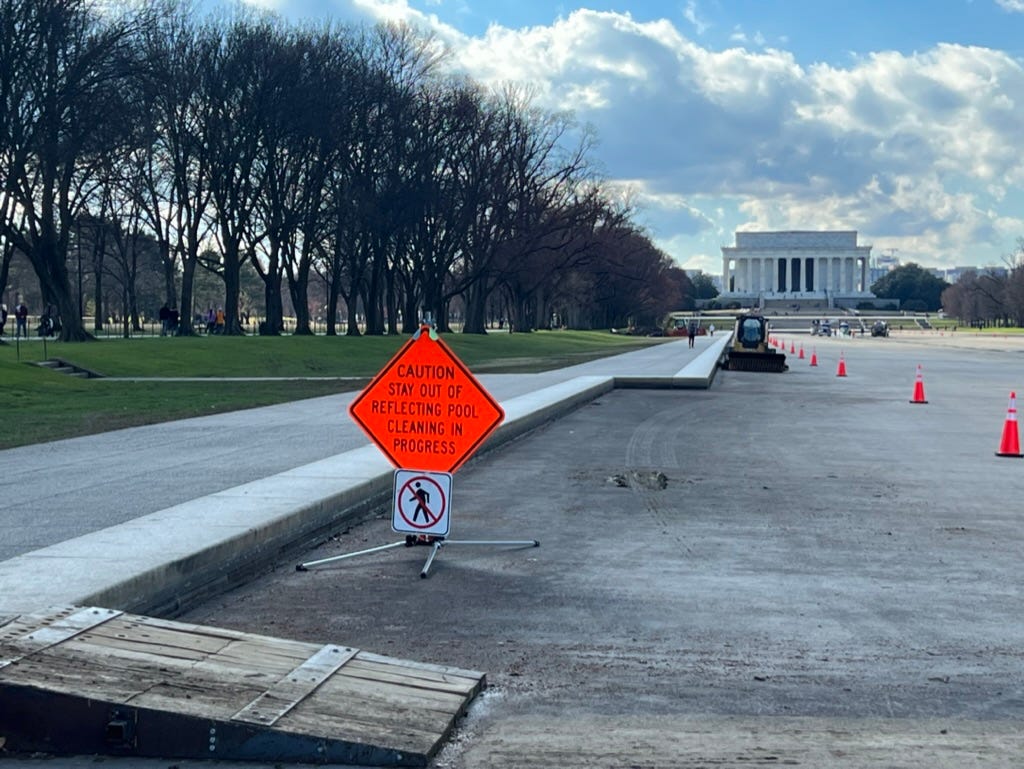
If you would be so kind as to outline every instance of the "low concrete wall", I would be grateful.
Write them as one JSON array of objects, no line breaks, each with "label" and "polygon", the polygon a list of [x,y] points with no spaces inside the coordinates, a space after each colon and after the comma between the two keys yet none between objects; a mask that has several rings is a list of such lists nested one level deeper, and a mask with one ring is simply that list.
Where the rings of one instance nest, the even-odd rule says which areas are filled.
[{"label": "low concrete wall", "polygon": [[702,352],[682,369],[670,377],[651,376],[647,377],[635,376],[616,376],[615,387],[626,389],[707,389],[712,385],[720,363],[732,338],[732,331],[721,334],[720,338],[716,339]]},{"label": "low concrete wall", "polygon": [[[28,612],[57,605],[93,605],[171,617],[197,602],[242,583],[271,564],[309,547],[331,532],[359,520],[391,501],[394,469],[375,446],[368,446],[206,496],[115,526],[0,562],[0,614]],[[481,450],[490,451],[614,389],[613,377],[581,377],[512,399],[503,404],[507,417]]]}]

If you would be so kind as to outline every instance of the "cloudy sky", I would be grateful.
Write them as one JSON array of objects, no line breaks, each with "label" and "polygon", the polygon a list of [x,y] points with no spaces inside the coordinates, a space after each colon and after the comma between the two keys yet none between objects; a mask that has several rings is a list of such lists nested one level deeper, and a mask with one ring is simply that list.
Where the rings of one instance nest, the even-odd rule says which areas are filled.
[{"label": "cloudy sky", "polygon": [[630,185],[641,207],[639,219],[659,246],[686,268],[721,273],[721,245],[733,245],[735,230],[854,229],[874,253],[935,267],[1002,265],[1024,233],[1024,0],[662,0],[551,2],[547,0],[245,0],[295,21],[329,17],[345,22],[401,20],[429,30],[452,47],[452,63],[482,83],[529,82],[544,107],[572,110],[579,123],[594,126],[599,142],[594,154],[608,179]]}]

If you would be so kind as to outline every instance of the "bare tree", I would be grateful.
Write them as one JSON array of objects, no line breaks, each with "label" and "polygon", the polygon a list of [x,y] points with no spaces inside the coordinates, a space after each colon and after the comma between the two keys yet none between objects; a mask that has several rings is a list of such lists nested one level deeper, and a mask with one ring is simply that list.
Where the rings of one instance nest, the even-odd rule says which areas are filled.
[{"label": "bare tree", "polygon": [[70,235],[88,192],[83,191],[101,159],[108,153],[117,152],[133,140],[132,108],[140,66],[135,57],[134,37],[146,21],[140,11],[124,16],[99,15],[86,0],[0,0],[0,124],[0,175],[4,180],[4,191],[26,215],[23,229],[4,222],[3,236],[27,255],[40,282],[45,302],[56,305],[62,322],[61,339],[74,342],[88,338],[70,286],[66,260]]},{"label": "bare tree", "polygon": [[324,199],[327,176],[348,131],[343,121],[335,122],[344,95],[340,86],[348,80],[345,70],[346,50],[342,36],[329,28],[319,34],[309,31],[285,34],[283,30],[267,45],[269,66],[259,86],[261,109],[257,119],[260,143],[257,163],[263,183],[256,201],[261,233],[266,245],[261,258],[253,261],[266,285],[267,317],[265,333],[279,333],[283,326],[280,306],[281,276],[286,274],[296,319],[296,334],[311,334],[308,286],[316,248],[325,227]]},{"label": "bare tree", "polygon": [[198,259],[208,234],[210,201],[210,163],[207,137],[213,109],[206,76],[216,59],[221,40],[221,24],[214,21],[197,24],[193,5],[175,0],[164,0],[158,23],[146,28],[141,47],[150,72],[144,101],[149,107],[145,117],[146,141],[142,143],[134,159],[139,181],[137,192],[145,222],[156,241],[163,273],[165,302],[181,307],[180,333],[192,333],[193,286]]},{"label": "bare tree", "polygon": [[273,65],[270,55],[277,25],[270,20],[241,16],[234,19],[225,31],[212,65],[205,71],[204,90],[210,100],[211,117],[206,134],[209,166],[209,178],[215,228],[220,248],[219,263],[205,265],[221,274],[225,285],[224,308],[227,334],[242,334],[239,318],[240,271],[242,262],[248,256],[242,249],[245,242],[254,242],[255,213],[260,189],[264,181],[258,161],[260,150],[259,120],[268,106],[264,103],[267,93],[263,86]]}]

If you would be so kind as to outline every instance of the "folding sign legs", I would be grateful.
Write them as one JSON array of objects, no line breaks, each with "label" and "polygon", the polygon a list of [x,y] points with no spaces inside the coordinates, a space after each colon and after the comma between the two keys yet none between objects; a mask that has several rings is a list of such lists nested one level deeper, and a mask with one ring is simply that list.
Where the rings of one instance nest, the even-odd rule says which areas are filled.
[{"label": "folding sign legs", "polygon": [[540,541],[534,540],[453,540],[442,537],[408,535],[405,540],[345,554],[302,563],[296,566],[296,571],[306,571],[310,568],[341,560],[382,551],[402,546],[411,547],[417,545],[426,545],[432,548],[420,573],[421,578],[427,578],[431,566],[439,550],[446,545],[464,545],[518,547],[539,547]]},{"label": "folding sign legs", "polygon": [[397,542],[345,554],[302,563],[296,566],[296,571],[306,571],[311,567],[322,565],[333,562],[358,556],[381,551],[409,544],[406,540]]},{"label": "folding sign legs", "polygon": [[435,538],[432,549],[423,568],[420,573],[420,578],[426,578],[433,561],[442,546],[447,545],[469,545],[492,546],[523,547],[539,547],[540,543],[538,540],[504,541],[474,540],[452,540],[444,538]]}]

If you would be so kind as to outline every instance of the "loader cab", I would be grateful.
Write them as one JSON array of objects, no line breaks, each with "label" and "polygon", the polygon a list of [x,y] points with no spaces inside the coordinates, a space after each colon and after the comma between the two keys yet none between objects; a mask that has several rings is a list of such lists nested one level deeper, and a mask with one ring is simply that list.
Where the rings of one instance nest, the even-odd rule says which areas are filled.
[{"label": "loader cab", "polygon": [[764,342],[765,338],[764,322],[762,318],[756,317],[749,317],[740,319],[737,337],[742,347],[748,349],[755,349]]}]

